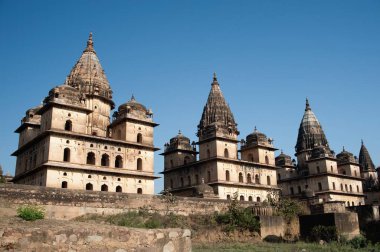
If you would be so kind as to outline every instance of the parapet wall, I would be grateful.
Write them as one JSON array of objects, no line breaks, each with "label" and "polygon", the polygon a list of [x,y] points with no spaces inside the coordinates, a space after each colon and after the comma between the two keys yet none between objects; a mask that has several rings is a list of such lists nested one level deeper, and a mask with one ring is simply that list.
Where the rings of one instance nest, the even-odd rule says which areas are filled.
[{"label": "parapet wall", "polygon": [[[46,217],[49,219],[71,219],[86,214],[96,213],[99,214],[114,214],[129,211],[136,211],[143,209],[152,212],[157,212],[163,214],[170,212],[174,212],[179,215],[202,214],[211,214],[215,212],[223,212],[228,209],[229,203],[227,200],[177,197],[173,203],[164,197],[153,195],[127,194],[123,193],[103,192],[94,192],[90,191],[61,189],[33,186],[14,184],[0,184],[0,206],[16,209],[17,205],[28,204],[35,204],[43,206],[46,210]],[[255,214],[260,215],[272,215],[272,208],[263,206],[255,202],[241,202],[242,206],[247,207],[252,206]]]}]

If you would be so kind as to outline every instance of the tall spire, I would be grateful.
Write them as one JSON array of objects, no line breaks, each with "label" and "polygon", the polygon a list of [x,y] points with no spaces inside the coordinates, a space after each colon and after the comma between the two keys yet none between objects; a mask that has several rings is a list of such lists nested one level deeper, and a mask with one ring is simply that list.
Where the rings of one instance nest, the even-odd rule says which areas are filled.
[{"label": "tall spire", "polygon": [[364,144],[363,140],[360,142],[362,143],[359,155],[359,163],[361,167],[362,171],[375,171],[375,166],[367,149],[365,145]]},{"label": "tall spire", "polygon": [[234,117],[223,95],[215,73],[213,74],[213,80],[210,92],[207,101],[206,105],[204,107],[202,115],[200,122],[198,126],[198,136],[201,136],[209,127],[223,129],[235,134],[239,134],[236,127],[237,125],[235,122]]},{"label": "tall spire", "polygon": [[89,37],[87,42],[87,46],[84,51],[85,52],[91,52],[95,53],[93,45],[92,32],[90,32]]},{"label": "tall spire", "polygon": [[300,125],[298,134],[297,143],[295,147],[297,153],[307,150],[310,150],[317,146],[321,146],[328,147],[328,142],[325,135],[321,125],[313,112],[310,107],[308,99],[306,99],[306,106],[304,114]]},{"label": "tall spire", "polygon": [[109,83],[103,69],[97,56],[94,49],[92,32],[90,33],[87,41],[87,45],[81,56],[72,69],[67,78],[67,84],[71,86],[79,89],[82,93],[101,96],[109,100],[113,105],[112,98],[112,91]]},{"label": "tall spire", "polygon": [[305,111],[311,110],[309,103],[309,101],[307,97],[306,100],[306,104]]}]

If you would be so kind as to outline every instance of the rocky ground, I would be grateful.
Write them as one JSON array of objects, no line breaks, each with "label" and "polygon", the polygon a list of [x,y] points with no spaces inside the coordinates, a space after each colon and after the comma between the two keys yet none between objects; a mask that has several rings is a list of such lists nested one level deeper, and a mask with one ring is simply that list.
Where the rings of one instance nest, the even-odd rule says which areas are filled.
[{"label": "rocky ground", "polygon": [[190,238],[191,234],[189,230],[175,229],[157,229],[153,230],[141,229],[137,229],[100,224],[96,224],[71,221],[45,220],[39,220],[32,222],[22,220],[18,217],[2,216],[0,219],[0,251],[68,251],[72,252],[77,251],[115,251],[119,252],[128,251],[191,251],[191,243]]}]

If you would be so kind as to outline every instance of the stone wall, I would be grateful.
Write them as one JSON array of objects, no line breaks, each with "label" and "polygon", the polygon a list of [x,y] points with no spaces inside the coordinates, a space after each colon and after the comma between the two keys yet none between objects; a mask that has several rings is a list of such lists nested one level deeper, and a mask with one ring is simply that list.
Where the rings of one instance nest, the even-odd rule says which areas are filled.
[{"label": "stone wall", "polygon": [[[0,206],[16,209],[18,205],[27,204],[33,204],[42,205],[46,210],[46,217],[49,219],[71,219],[86,214],[96,213],[99,214],[114,214],[129,211],[137,211],[142,208],[151,212],[157,212],[162,214],[166,214],[170,211],[180,215],[201,214],[211,214],[215,212],[225,212],[230,204],[227,200],[177,197],[174,203],[169,203],[166,199],[159,196],[121,193],[103,192],[97,192],[78,190],[72,190],[13,184],[2,184],[0,187]],[[271,215],[272,211],[271,207],[263,207],[260,203],[248,202],[240,202],[243,207],[253,206],[254,211],[260,215]]]},{"label": "stone wall", "polygon": [[0,220],[0,251],[68,251],[72,252],[77,251],[101,251],[124,252],[128,251],[147,252],[191,252],[191,234],[190,230],[174,229],[138,229],[98,224],[51,220],[40,220],[33,222],[28,222],[15,218],[5,219]]}]

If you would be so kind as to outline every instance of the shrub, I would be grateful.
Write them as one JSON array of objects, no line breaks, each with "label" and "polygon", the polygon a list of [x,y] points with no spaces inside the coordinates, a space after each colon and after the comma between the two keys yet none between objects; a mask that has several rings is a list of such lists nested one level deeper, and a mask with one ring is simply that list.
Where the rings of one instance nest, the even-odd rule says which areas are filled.
[{"label": "shrub", "polygon": [[357,236],[355,237],[348,242],[351,247],[355,249],[363,248],[367,247],[368,243],[367,239],[363,236]]},{"label": "shrub", "polygon": [[34,221],[38,219],[43,219],[45,214],[45,213],[44,209],[38,206],[30,205],[25,205],[27,206],[22,206],[17,209],[17,213],[19,217],[25,220],[30,221]]},{"label": "shrub", "polygon": [[319,242],[317,241],[323,240],[327,242],[336,241],[338,240],[338,236],[337,231],[335,226],[325,226],[319,225],[312,228],[310,235],[311,240],[314,241]]},{"label": "shrub", "polygon": [[216,214],[215,217],[216,222],[224,225],[224,230],[228,232],[233,231],[236,229],[243,230],[255,231],[259,231],[260,225],[258,220],[249,208],[245,209],[240,206],[237,198],[237,194],[234,194],[233,200],[231,201],[227,212],[223,214]]}]

